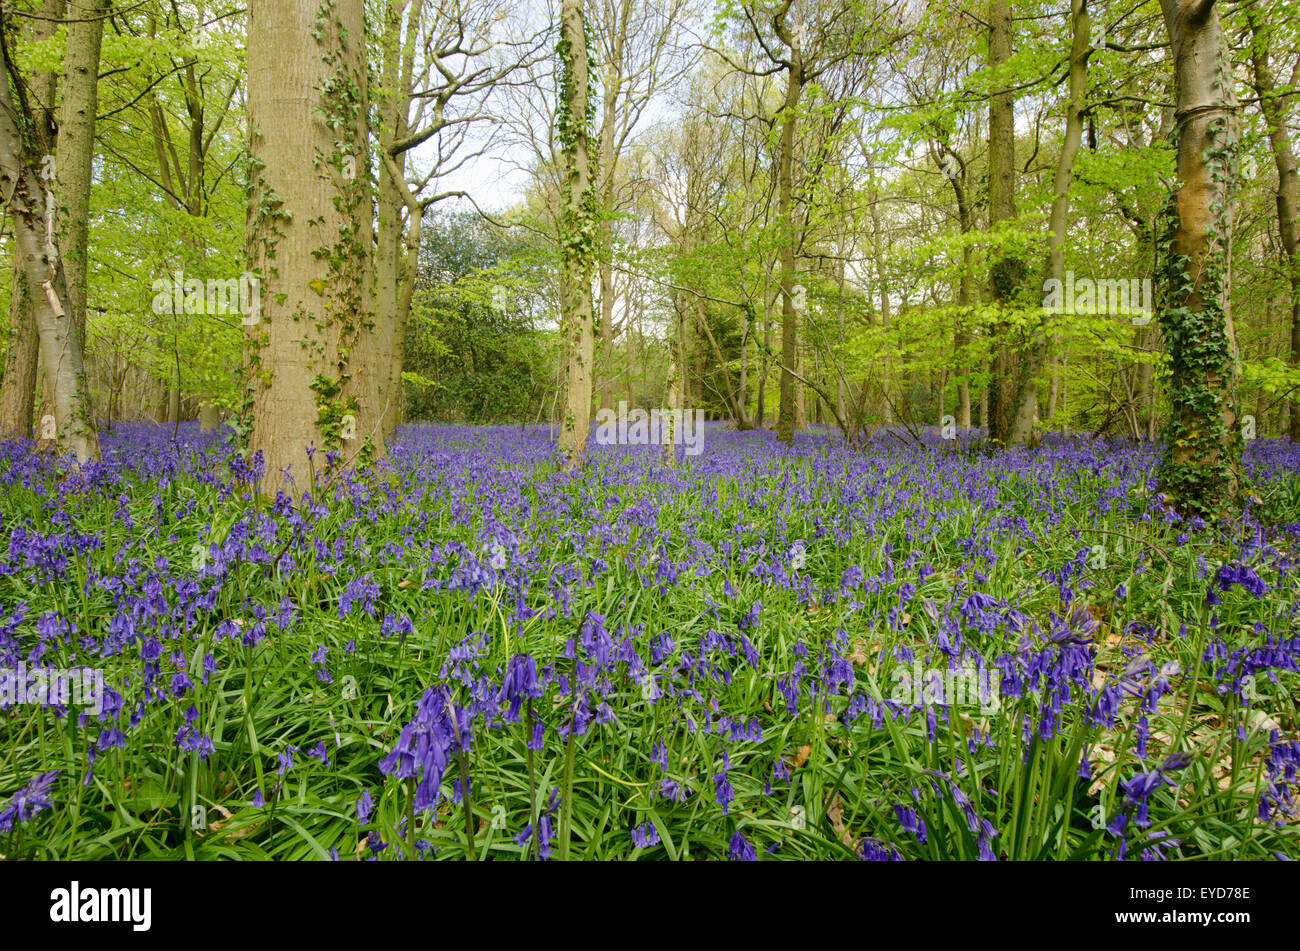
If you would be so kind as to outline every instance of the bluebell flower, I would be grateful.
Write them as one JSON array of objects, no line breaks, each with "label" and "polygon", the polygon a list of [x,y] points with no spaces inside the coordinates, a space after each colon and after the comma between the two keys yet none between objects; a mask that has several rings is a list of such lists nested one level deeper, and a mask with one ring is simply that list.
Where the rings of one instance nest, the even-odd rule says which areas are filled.
[{"label": "bluebell flower", "polygon": [[374,803],[369,790],[365,788],[355,804],[357,819],[359,825],[364,825],[368,823],[374,807]]},{"label": "bluebell flower", "polygon": [[21,824],[29,821],[42,810],[53,805],[48,797],[49,790],[62,771],[54,770],[39,774],[13,796],[8,806],[0,814],[0,832],[9,832],[16,823]]},{"label": "bluebell flower", "polygon": [[659,844],[660,840],[658,830],[652,821],[648,820],[633,828],[631,835],[632,841],[635,847],[645,849]]},{"label": "bluebell flower", "polygon": [[734,861],[755,861],[757,857],[756,851],[740,831],[737,831],[730,840],[728,848],[728,857]]}]

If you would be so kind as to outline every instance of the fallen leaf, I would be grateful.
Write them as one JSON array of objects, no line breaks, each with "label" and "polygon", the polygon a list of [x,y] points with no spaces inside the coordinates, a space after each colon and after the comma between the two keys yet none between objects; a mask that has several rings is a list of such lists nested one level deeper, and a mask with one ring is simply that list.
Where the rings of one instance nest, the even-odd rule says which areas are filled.
[{"label": "fallen leaf", "polygon": [[787,763],[791,768],[796,769],[800,768],[806,763],[811,751],[811,745],[806,745],[797,748],[793,756],[787,755],[785,758]]},{"label": "fallen leaf", "polygon": [[835,833],[839,836],[842,843],[850,849],[854,848],[854,839],[845,826],[843,819],[844,809],[838,793],[834,793],[827,808],[827,816]]}]

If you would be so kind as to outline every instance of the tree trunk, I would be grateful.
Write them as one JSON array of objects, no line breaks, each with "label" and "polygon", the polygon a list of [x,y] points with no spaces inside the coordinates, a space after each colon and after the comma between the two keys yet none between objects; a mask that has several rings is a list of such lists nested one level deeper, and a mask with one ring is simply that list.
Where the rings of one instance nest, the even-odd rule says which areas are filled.
[{"label": "tree trunk", "polygon": [[[791,370],[795,370],[798,359],[798,326],[794,295],[797,238],[793,197],[793,154],[803,82],[802,50],[796,37],[788,36],[787,41],[790,53],[789,65],[786,71],[786,87],[781,116],[778,173],[778,217],[780,224],[780,279],[782,298],[782,360],[778,425],[778,439],[790,443],[797,427],[795,380]],[[786,31],[783,12],[776,18],[782,31]]]},{"label": "tree trunk", "polygon": [[[57,210],[48,182],[43,183],[40,174],[48,153],[48,131],[35,125],[42,120],[16,108],[10,86],[21,87],[8,56],[7,46],[0,44],[0,193],[9,194],[8,210],[16,250],[28,287],[34,320],[40,340],[41,361],[51,398],[50,411],[41,421],[39,437],[55,441],[61,450],[72,453],[79,462],[99,459],[99,448],[85,388],[82,340],[63,303],[67,296],[56,227]],[[15,120],[27,123],[21,130]]]},{"label": "tree trunk", "polygon": [[[1296,223],[1297,207],[1300,203],[1300,178],[1287,124],[1289,99],[1276,95],[1276,86],[1270,62],[1268,29],[1260,27],[1257,11],[1249,7],[1244,11],[1252,33],[1251,55],[1255,90],[1260,99],[1261,110],[1266,120],[1278,178],[1276,201],[1281,242],[1289,277],[1291,298],[1290,317],[1290,365],[1300,371],[1300,249]],[[1300,442],[1300,397],[1290,400],[1288,435],[1292,441]]]},{"label": "tree trunk", "polygon": [[[794,426],[796,432],[805,429],[807,425],[806,394],[806,387],[798,384],[795,388],[795,415]],[[803,350],[799,347],[795,371],[801,377],[807,380],[807,375]]]},{"label": "tree trunk", "polygon": [[200,430],[203,434],[215,431],[220,427],[221,421],[221,415],[217,406],[207,402],[203,402],[200,406],[199,414]]},{"label": "tree trunk", "polygon": [[[1053,184],[1053,195],[1049,216],[1048,251],[1045,272],[1044,291],[1053,281],[1058,287],[1064,276],[1065,242],[1069,211],[1069,192],[1073,177],[1073,167],[1082,144],[1083,112],[1086,102],[1087,62],[1092,50],[1090,45],[1091,21],[1086,0],[1071,0],[1072,43],[1068,66],[1069,88],[1065,132]],[[1011,442],[1024,443],[1033,429],[1037,409],[1036,378],[1041,366],[1045,341],[1033,340],[1029,346],[1022,393],[1018,403]],[[1048,408],[1048,418],[1055,412],[1058,378],[1054,360]]]},{"label": "tree trunk", "polygon": [[104,20],[103,15],[108,9],[108,0],[70,0],[57,152],[58,156],[55,193],[58,201],[58,231],[67,291],[66,307],[80,340],[86,341],[88,249],[88,219],[97,104],[98,73]]},{"label": "tree trunk", "polygon": [[563,259],[561,289],[561,333],[565,347],[564,361],[566,406],[558,446],[570,468],[581,463],[590,425],[594,342],[592,284],[598,236],[598,217],[591,177],[588,108],[590,81],[583,0],[562,0],[560,52],[563,98],[557,123],[563,171],[561,241]]},{"label": "tree trunk", "polygon": [[[872,229],[872,247],[879,294],[879,311],[883,345],[882,352],[888,355],[889,331],[892,321],[892,306],[889,281],[885,266],[887,254],[881,238],[883,226],[879,213],[879,194],[873,190],[869,204]],[[888,356],[882,356],[879,366],[879,414],[884,425],[891,426],[894,422],[893,394],[890,379]]]},{"label": "tree trunk", "polygon": [[[4,372],[0,380],[0,435],[31,436],[39,362],[39,337],[28,294],[20,253],[15,248],[14,263],[14,293],[11,304]],[[55,173],[53,148],[56,132],[54,119],[58,75],[52,71],[31,75],[28,85],[28,105],[33,110],[32,121],[37,127],[38,137],[49,143],[50,152],[42,157],[41,178],[50,183]],[[52,38],[66,11],[66,0],[44,0],[40,5],[40,16],[20,20],[21,28],[34,42]],[[21,301],[25,310],[16,307]]]},{"label": "tree trunk", "polygon": [[1178,191],[1172,196],[1168,247],[1164,256],[1162,281],[1165,298],[1159,316],[1170,357],[1171,413],[1158,483],[1180,512],[1214,516],[1237,499],[1242,442],[1237,407],[1237,350],[1229,303],[1229,265],[1240,134],[1232,76],[1223,68],[1230,60],[1214,0],[1161,0],[1175,66]]},{"label": "tree trunk", "polygon": [[35,390],[39,341],[33,316],[28,286],[20,255],[16,250],[13,269],[7,344],[0,396],[0,439],[15,438],[29,438],[32,434],[32,419],[35,408]]},{"label": "tree trunk", "polygon": [[[989,229],[995,232],[1000,224],[1013,221],[1016,216],[1015,195],[1014,126],[1015,98],[1003,79],[989,96]],[[990,330],[996,348],[992,362],[989,392],[989,434],[992,441],[1002,446],[1012,445],[1022,373],[1017,344],[1019,334],[1011,322],[999,319]],[[991,296],[995,310],[1014,307],[1023,282],[1023,263],[1011,255],[994,261],[990,272]],[[1009,0],[991,0],[989,12],[989,66],[995,71],[1010,59],[1012,28]]]},{"label": "tree trunk", "polygon": [[745,316],[745,327],[742,333],[740,348],[740,365],[739,370],[736,423],[738,430],[744,431],[752,428],[748,405],[748,392],[749,342],[754,330],[754,324],[752,311],[747,309]]},{"label": "tree trunk", "polygon": [[0,49],[0,64],[4,65],[0,91],[0,191],[11,195],[8,210],[16,249],[29,290],[34,319],[39,336],[43,370],[51,385],[52,411],[43,418],[37,434],[44,440],[52,440],[63,450],[74,454],[79,463],[99,459],[98,441],[86,399],[82,344],[71,318],[62,303],[66,295],[54,224],[56,215],[51,192],[41,186],[38,160],[26,146],[12,117],[19,115],[13,104],[8,78],[11,68],[7,55]]},{"label": "tree trunk", "polygon": [[602,120],[599,135],[599,171],[601,182],[600,195],[603,213],[600,221],[601,249],[598,265],[600,313],[600,333],[601,373],[598,407],[609,408],[612,400],[614,345],[613,319],[616,294],[613,267],[614,239],[614,223],[609,216],[614,206],[615,170],[615,127],[618,90],[621,79],[618,69],[627,21],[625,16],[614,39],[615,49],[615,61],[609,65],[604,84]]},{"label": "tree trunk", "polygon": [[[375,253],[377,360],[382,433],[386,442],[393,437],[404,410],[404,393],[401,378],[406,330],[403,302],[409,302],[415,271],[408,266],[412,256],[406,246],[413,233],[418,251],[418,236],[423,210],[405,185],[406,151],[392,155],[393,146],[410,136],[409,116],[414,48],[423,4],[404,0],[387,0],[384,6],[384,27],[381,42],[382,55],[380,84],[386,95],[379,111],[379,154],[377,206],[377,236]],[[401,221],[404,208],[408,216],[405,229]],[[401,31],[405,9],[406,35]]]},{"label": "tree trunk", "polygon": [[[954,336],[954,354],[958,378],[957,391],[957,425],[964,429],[969,429],[972,423],[969,379],[970,369],[967,353],[971,343],[971,336],[967,322],[970,318],[969,309],[972,302],[972,272],[973,249],[968,241],[964,241],[962,249],[962,271],[959,279],[957,301],[959,314]],[[973,219],[966,187],[966,167],[954,151],[946,147],[940,155],[941,162],[943,154],[950,155],[956,166],[953,174],[949,176],[954,191],[961,233],[964,237],[973,229]]]},{"label": "tree trunk", "polygon": [[[377,236],[375,256],[376,276],[376,330],[380,338],[379,366],[387,368],[382,396],[382,429],[385,440],[390,439],[400,418],[400,362],[396,353],[403,264],[401,250],[404,231],[401,220],[403,203],[398,184],[394,183],[387,161],[380,165],[377,207]],[[396,161],[399,169],[404,164],[400,156]]]},{"label": "tree trunk", "polygon": [[251,177],[248,240],[249,264],[260,279],[261,318],[247,327],[246,381],[252,416],[248,452],[262,454],[264,468],[259,490],[271,496],[282,487],[286,468],[296,493],[312,490],[311,474],[326,468],[325,451],[336,451],[344,468],[383,454],[377,377],[389,369],[377,367],[373,298],[372,214],[368,178],[367,87],[362,0],[335,0],[330,17],[318,22],[317,0],[252,0],[248,9],[248,101]]},{"label": "tree trunk", "polygon": [[385,398],[388,406],[385,422],[385,439],[390,439],[395,433],[396,427],[405,419],[405,392],[402,380],[405,354],[405,345],[412,306],[418,263],[422,224],[422,208],[420,215],[408,216],[405,248],[405,263],[399,270],[399,285],[397,308],[390,347],[390,371],[388,391]]},{"label": "tree trunk", "polygon": [[763,311],[762,344],[760,356],[759,375],[757,386],[756,411],[756,426],[761,429],[767,429],[767,384],[769,375],[772,340],[772,322],[774,301],[769,292],[770,271],[766,271],[763,290]]}]

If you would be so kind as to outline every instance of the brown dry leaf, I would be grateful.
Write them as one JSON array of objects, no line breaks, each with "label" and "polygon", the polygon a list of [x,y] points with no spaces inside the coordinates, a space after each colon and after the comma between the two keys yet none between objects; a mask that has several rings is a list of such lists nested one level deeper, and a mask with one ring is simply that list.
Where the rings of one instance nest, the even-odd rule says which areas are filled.
[{"label": "brown dry leaf", "polygon": [[[236,828],[231,829],[225,833],[225,837],[230,840],[237,840],[249,837],[263,829],[265,822],[259,819]],[[219,807],[212,807],[220,810],[226,819],[208,823],[209,832],[221,832],[230,820],[234,818],[230,813]]]},{"label": "brown dry leaf", "polygon": [[264,824],[260,822],[256,822],[229,832],[226,837],[228,840],[235,841],[248,837],[259,831]]},{"label": "brown dry leaf", "polygon": [[981,733],[987,735],[989,731],[989,721],[987,717],[983,717],[976,719],[964,712],[958,712],[957,722],[963,727],[965,731],[970,732],[977,730]]},{"label": "brown dry leaf", "polygon": [[1249,727],[1252,732],[1256,732],[1266,733],[1272,731],[1279,731],[1283,728],[1277,721],[1260,710],[1255,709],[1250,711],[1249,720]]},{"label": "brown dry leaf", "polygon": [[[1114,748],[1106,744],[1099,744],[1093,748],[1091,755],[1093,760],[1103,764],[1115,763],[1116,755]],[[1093,768],[1093,778],[1090,783],[1089,788],[1090,795],[1097,796],[1107,787],[1110,781],[1108,777],[1103,777],[1101,769]]]},{"label": "brown dry leaf", "polygon": [[827,816],[835,833],[839,836],[842,843],[850,849],[854,848],[854,838],[845,827],[843,819],[844,809],[838,793],[834,793],[827,808]]},{"label": "brown dry leaf", "polygon": [[1149,745],[1152,751],[1152,755],[1158,754],[1162,754],[1172,749],[1173,745],[1173,737],[1168,732],[1156,730],[1151,732]]},{"label": "brown dry leaf", "polygon": [[905,626],[909,623],[912,617],[911,613],[904,613],[901,620],[902,625]]},{"label": "brown dry leaf", "polygon": [[865,665],[870,659],[866,643],[862,640],[854,641],[852,653],[848,657],[853,666],[858,667]]},{"label": "brown dry leaf", "polygon": [[224,807],[220,805],[212,805],[212,810],[221,814],[224,818],[220,820],[213,820],[208,823],[208,828],[214,831],[219,831],[223,828],[227,821],[233,818],[232,814]]},{"label": "brown dry leaf", "polygon": [[793,756],[787,754],[785,758],[787,765],[794,769],[800,768],[806,763],[811,751],[811,745],[805,745],[797,748]]},{"label": "brown dry leaf", "polygon": [[404,588],[411,587],[412,583],[409,579],[403,578],[397,585],[398,588]]}]

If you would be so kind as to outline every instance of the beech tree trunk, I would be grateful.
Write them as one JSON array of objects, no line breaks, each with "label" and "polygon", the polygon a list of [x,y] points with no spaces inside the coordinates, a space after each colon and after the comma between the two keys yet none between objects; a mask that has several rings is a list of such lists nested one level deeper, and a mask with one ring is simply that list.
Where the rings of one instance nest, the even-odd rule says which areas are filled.
[{"label": "beech tree trunk", "polygon": [[[1251,55],[1255,90],[1260,99],[1260,106],[1267,123],[1269,139],[1278,176],[1276,199],[1280,237],[1290,282],[1290,365],[1300,371],[1300,247],[1296,221],[1297,209],[1300,204],[1300,178],[1287,124],[1289,100],[1276,94],[1276,86],[1270,62],[1268,28],[1260,25],[1257,11],[1247,6],[1245,13],[1252,35]],[[1300,442],[1300,397],[1290,400],[1288,434],[1292,441]]]},{"label": "beech tree trunk", "polygon": [[797,239],[793,193],[793,154],[803,82],[803,59],[799,41],[786,27],[784,18],[791,5],[787,0],[773,20],[790,50],[789,65],[786,69],[786,86],[781,118],[778,175],[778,219],[781,227],[780,246],[780,279],[782,302],[782,366],[780,376],[780,396],[777,431],[779,440],[791,442],[797,427],[797,412],[794,374],[798,360],[798,316],[795,305],[795,255]]},{"label": "beech tree trunk", "polygon": [[588,116],[590,81],[583,0],[562,0],[560,54],[563,76],[559,128],[563,180],[561,200],[561,332],[564,348],[565,384],[565,407],[558,444],[568,466],[577,466],[583,457],[590,423],[593,382],[594,334],[592,287],[598,237],[598,224],[591,171],[591,137]]},{"label": "beech tree trunk", "polygon": [[[972,301],[972,272],[973,248],[965,241],[962,248],[962,269],[958,284],[957,303],[960,316],[954,334],[954,355],[958,377],[957,390],[957,426],[968,430],[972,424],[969,377],[970,369],[967,353],[971,343],[971,336],[967,322]],[[945,168],[953,189],[958,211],[959,226],[963,237],[973,229],[973,217],[966,185],[966,165],[955,151],[944,144],[936,155]]]},{"label": "beech tree trunk", "polygon": [[[1069,192],[1073,177],[1073,167],[1082,144],[1083,112],[1086,100],[1087,64],[1090,53],[1091,19],[1086,0],[1071,0],[1072,42],[1068,67],[1069,87],[1065,132],[1053,184],[1053,195],[1049,216],[1048,251],[1045,269],[1045,290],[1049,281],[1061,282],[1064,275],[1065,244],[1069,210]],[[1037,339],[1030,342],[1022,389],[1011,436],[1012,443],[1024,443],[1032,432],[1037,408],[1037,376],[1042,364],[1046,341]],[[1058,381],[1054,365],[1048,408],[1048,418],[1055,412]]]},{"label": "beech tree trunk", "polygon": [[58,203],[58,231],[67,291],[66,307],[81,341],[86,339],[88,258],[88,219],[97,104],[98,73],[105,12],[109,9],[108,0],[70,0],[57,153],[58,157],[55,193]]},{"label": "beech tree trunk", "polygon": [[2,380],[0,384],[0,439],[15,438],[29,438],[32,434],[39,339],[33,316],[27,281],[23,267],[20,252],[15,251],[13,270],[7,342]]},{"label": "beech tree trunk", "polygon": [[286,469],[295,494],[312,489],[311,474],[324,471],[327,451],[338,452],[337,464],[347,468],[384,454],[377,380],[389,368],[377,366],[373,296],[372,210],[368,180],[367,82],[363,0],[336,0],[322,22],[318,0],[250,0],[248,34],[248,105],[250,140],[249,262],[261,282],[259,319],[246,327],[246,405],[252,417],[248,451],[263,457],[260,491],[271,496],[285,486]]},{"label": "beech tree trunk", "polygon": [[82,463],[99,458],[99,446],[86,395],[82,343],[74,323],[63,302],[66,296],[56,225],[56,212],[52,192],[40,176],[43,155],[35,149],[33,129],[21,130],[14,119],[25,114],[16,107],[11,90],[13,68],[4,45],[0,48],[0,193],[11,195],[8,210],[15,247],[28,288],[35,325],[39,334],[42,366],[51,392],[51,411],[38,428],[38,436],[54,443]]},{"label": "beech tree trunk", "polygon": [[1164,304],[1159,315],[1171,362],[1170,394],[1172,409],[1158,483],[1180,512],[1214,516],[1236,500],[1239,486],[1239,461],[1242,445],[1237,402],[1237,350],[1229,303],[1229,266],[1240,132],[1232,77],[1224,67],[1230,60],[1214,0],[1160,0],[1172,48],[1175,71],[1178,191],[1172,196],[1168,243],[1163,264]]},{"label": "beech tree trunk", "polygon": [[[38,374],[39,336],[32,310],[20,252],[15,248],[13,267],[13,292],[11,299],[3,375],[0,379],[0,437],[31,437]],[[31,120],[38,128],[40,140],[50,143],[47,162],[42,155],[42,178],[49,181],[55,173],[53,147],[56,133],[54,119],[56,105],[57,75],[54,71],[31,75],[28,84],[28,105],[32,112]],[[65,12],[67,0],[43,0],[38,4],[40,17],[19,20],[20,28],[35,41],[46,40],[53,36]]]},{"label": "beech tree trunk", "polygon": [[[401,379],[405,347],[406,325],[415,276],[415,264],[423,209],[404,181],[406,170],[406,149],[393,153],[394,146],[412,134],[409,121],[416,39],[425,4],[403,0],[387,0],[383,8],[385,13],[380,84],[386,96],[380,109],[376,265],[376,319],[379,339],[378,366],[384,368],[379,381],[384,440],[392,439],[404,413],[404,392]],[[408,214],[405,228],[401,219],[404,208]],[[406,27],[403,34],[403,13]]]},{"label": "beech tree trunk", "polygon": [[[1009,91],[1005,80],[990,94],[989,149],[989,229],[995,231],[998,225],[1015,219],[1014,92]],[[992,442],[1005,446],[1014,444],[1014,432],[1022,375],[1018,343],[1021,335],[1012,321],[998,320],[990,330],[995,351],[992,361],[988,413],[989,435]],[[991,298],[995,307],[1006,309],[1014,307],[1023,282],[1024,264],[1012,255],[995,260],[990,271]],[[1010,59],[1012,28],[1009,0],[991,0],[989,10],[989,65],[996,70]]]},{"label": "beech tree trunk", "polygon": [[611,406],[614,371],[614,311],[616,296],[613,266],[614,240],[614,222],[610,215],[615,203],[616,166],[615,143],[616,108],[621,77],[618,69],[622,61],[621,49],[626,38],[628,19],[624,14],[612,39],[615,53],[614,62],[607,65],[602,106],[602,119],[599,135],[599,156],[600,194],[603,213],[601,223],[601,252],[598,263],[599,297],[601,316],[599,332],[601,358],[601,371],[598,406],[605,409]]}]

